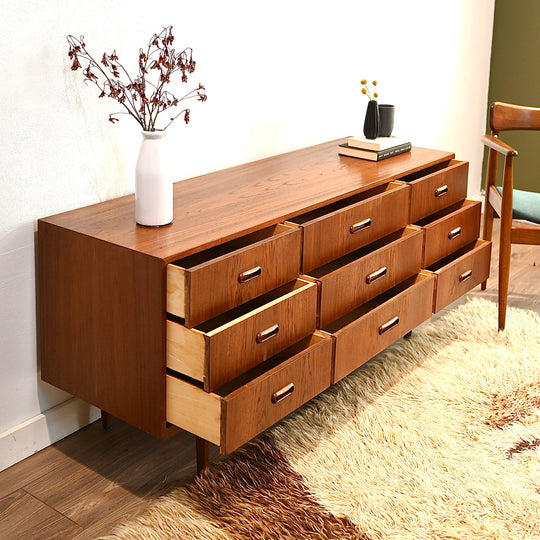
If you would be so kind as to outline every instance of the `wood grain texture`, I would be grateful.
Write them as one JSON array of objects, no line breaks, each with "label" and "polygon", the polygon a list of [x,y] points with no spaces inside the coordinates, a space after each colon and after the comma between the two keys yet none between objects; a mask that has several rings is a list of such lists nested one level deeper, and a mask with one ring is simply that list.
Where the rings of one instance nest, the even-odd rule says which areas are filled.
[{"label": "wood grain texture", "polygon": [[[491,247],[491,242],[487,242],[482,240],[479,240],[468,249],[464,248],[456,253],[456,259],[448,261],[444,259],[428,269],[434,271],[437,276],[435,300],[433,312],[436,313],[449,304],[460,297],[480,283],[488,279],[490,267]],[[460,276],[463,276],[470,272],[470,277],[460,280]]]},{"label": "wood grain texture", "polygon": [[[318,210],[292,219],[292,223],[299,224],[303,231],[302,272],[308,272],[397,230],[408,224],[409,212],[409,187],[403,184],[391,183],[385,187],[370,191]],[[350,232],[353,225],[369,220],[369,225],[356,232]]]},{"label": "wood grain texture", "polygon": [[40,357],[42,379],[156,436],[166,436],[165,415],[165,267],[159,259],[125,249],[64,229],[43,221],[38,222]]},{"label": "wood grain texture", "polygon": [[[244,248],[222,256],[187,270],[187,295],[185,321],[186,326],[191,328],[234,307],[297,278],[300,272],[301,252],[301,231],[296,228],[290,228],[279,225],[271,228],[275,233],[268,237]],[[244,282],[240,282],[240,275],[260,267],[260,274]]]},{"label": "wood grain texture", "polygon": [[451,207],[441,216],[437,215],[427,223],[419,222],[425,232],[425,246],[423,267],[427,267],[466,245],[475,241],[480,233],[481,202],[467,200]]},{"label": "wood grain texture", "polygon": [[[292,357],[269,372],[247,383],[237,390],[224,397],[223,438],[221,449],[222,453],[229,453],[303,404],[327,388],[330,384],[332,360],[332,344],[329,336],[315,335],[308,350]],[[271,396],[290,385],[294,384],[294,390],[281,400],[274,403]]]},{"label": "wood grain texture", "polygon": [[280,222],[299,214],[375,187],[438,163],[449,161],[453,157],[452,153],[415,147],[410,152],[376,163],[337,155],[337,146],[346,140],[340,139],[180,182],[174,184],[174,221],[171,225],[155,229],[136,226],[134,196],[128,196],[46,218],[48,222],[136,251],[160,258],[168,263],[178,258],[244,235],[262,227]]},{"label": "wood grain texture", "polygon": [[[466,198],[467,192],[468,162],[462,162],[453,160],[448,166],[434,173],[418,178],[416,174],[413,180],[409,182],[411,188],[410,223],[414,223],[423,218]],[[442,189],[446,186],[447,188],[442,196],[436,196],[437,190]]]},{"label": "wood grain texture", "polygon": [[[408,227],[393,235],[383,238],[380,242],[370,245],[347,256],[347,260],[340,259],[319,269],[311,275],[319,282],[320,288],[319,311],[319,328],[323,328],[330,323],[358,306],[420,271],[421,267],[423,243],[423,231],[412,227]],[[386,267],[386,273],[380,278],[371,283],[367,283],[367,276],[378,271]]]},{"label": "wood grain texture", "polygon": [[[357,318],[349,322],[355,313],[342,322],[342,326],[333,332],[335,343],[335,362],[333,378],[334,383],[350,373],[355,369],[426,320],[431,316],[435,276],[425,273],[418,275],[407,282],[406,289],[400,288],[395,292],[389,292],[390,297],[384,294],[380,301],[376,301],[369,311],[362,310]],[[387,331],[380,334],[381,327],[398,316],[398,322]]]},{"label": "wood grain texture", "polygon": [[[312,333],[316,326],[317,292],[316,284],[297,280],[268,295],[263,296],[221,317],[213,324],[213,320],[195,329],[188,329],[173,321],[168,321],[169,367],[189,376],[194,376],[184,370],[187,360],[194,368],[190,370],[197,380],[203,380],[205,390],[210,392]],[[257,334],[278,324],[278,332],[267,341],[257,342]]]}]

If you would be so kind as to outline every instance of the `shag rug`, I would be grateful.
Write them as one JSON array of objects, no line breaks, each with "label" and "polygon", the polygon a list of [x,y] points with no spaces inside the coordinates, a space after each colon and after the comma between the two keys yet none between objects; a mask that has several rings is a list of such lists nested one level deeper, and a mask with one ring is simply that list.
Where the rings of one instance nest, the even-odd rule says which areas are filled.
[{"label": "shag rug", "polygon": [[106,539],[195,539],[199,540],[290,539],[401,539],[475,539],[540,539],[540,314],[509,308],[506,332],[496,332],[496,305],[484,299],[472,299],[414,331],[411,339],[404,338],[254,441],[222,461],[214,464],[190,485],[159,500],[144,516],[118,528]]}]

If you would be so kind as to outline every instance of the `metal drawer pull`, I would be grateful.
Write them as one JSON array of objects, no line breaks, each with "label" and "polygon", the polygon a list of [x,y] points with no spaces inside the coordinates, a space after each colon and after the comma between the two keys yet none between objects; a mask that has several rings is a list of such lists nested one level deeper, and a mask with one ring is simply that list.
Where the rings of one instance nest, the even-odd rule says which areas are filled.
[{"label": "metal drawer pull", "polygon": [[472,276],[472,270],[468,270],[460,275],[459,277],[459,281],[460,283],[464,281]]},{"label": "metal drawer pull", "polygon": [[435,197],[440,197],[448,193],[448,185],[443,185],[435,190]]},{"label": "metal drawer pull", "polygon": [[458,227],[452,230],[448,233],[448,237],[450,240],[455,238],[459,236],[460,235],[462,231],[461,227]]},{"label": "metal drawer pull", "polygon": [[256,342],[260,344],[274,337],[278,334],[279,330],[279,325],[276,324],[272,326],[261,332],[257,333],[256,338]]},{"label": "metal drawer pull", "polygon": [[242,273],[238,276],[238,279],[239,283],[244,283],[253,279],[260,276],[262,274],[262,270],[261,266],[257,266],[257,267],[252,268]]},{"label": "metal drawer pull", "polygon": [[399,322],[399,317],[397,316],[390,320],[386,323],[379,327],[378,333],[381,335],[397,325]]},{"label": "metal drawer pull", "polygon": [[293,393],[295,389],[295,387],[293,383],[289,383],[281,389],[277,391],[272,394],[271,399],[272,403],[275,404],[284,399]]},{"label": "metal drawer pull", "polygon": [[387,274],[387,267],[383,267],[378,270],[370,274],[366,277],[366,283],[369,284],[373,283],[373,282]]},{"label": "metal drawer pull", "polygon": [[371,226],[372,222],[371,218],[368,218],[364,220],[355,224],[351,225],[349,230],[351,234],[354,234]]}]

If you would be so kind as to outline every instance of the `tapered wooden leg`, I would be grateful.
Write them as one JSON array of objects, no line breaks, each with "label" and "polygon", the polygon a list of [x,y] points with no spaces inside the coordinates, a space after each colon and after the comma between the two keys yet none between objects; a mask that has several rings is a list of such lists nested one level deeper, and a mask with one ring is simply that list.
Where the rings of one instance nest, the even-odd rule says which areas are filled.
[{"label": "tapered wooden leg", "polygon": [[408,332],[403,336],[406,339],[408,339],[412,337],[412,332],[413,334],[412,330]]},{"label": "tapered wooden leg", "polygon": [[105,411],[101,409],[101,420],[102,426],[104,430],[108,430],[111,429],[113,420],[113,416]]},{"label": "tapered wooden leg", "polygon": [[[486,198],[486,203],[484,207],[484,211],[483,230],[482,239],[489,241],[491,242],[492,236],[494,213],[493,209],[487,201],[487,195]],[[481,290],[486,290],[487,284],[487,279],[481,283]]]},{"label": "tapered wooden leg", "polygon": [[510,239],[505,237],[502,230],[501,232],[499,260],[498,307],[498,327],[499,331],[505,329],[506,316],[509,281],[511,250],[511,246]]},{"label": "tapered wooden leg", "polygon": [[[498,162],[497,152],[490,148],[488,155],[488,159],[486,175],[484,211],[483,222],[482,239],[489,241],[492,239],[492,234],[494,214],[494,210],[489,201],[491,187],[496,185]],[[481,283],[481,290],[485,290],[487,285],[487,279]]]},{"label": "tapered wooden leg", "polygon": [[203,469],[207,468],[209,464],[209,460],[210,442],[206,441],[206,440],[196,436],[196,448],[197,470],[197,474],[201,473]]}]

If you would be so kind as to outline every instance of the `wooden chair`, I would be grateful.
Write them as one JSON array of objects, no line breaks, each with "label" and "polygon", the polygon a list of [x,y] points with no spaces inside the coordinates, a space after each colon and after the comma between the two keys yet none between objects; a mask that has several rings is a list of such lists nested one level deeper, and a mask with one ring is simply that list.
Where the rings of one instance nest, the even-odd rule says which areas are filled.
[{"label": "wooden chair", "polygon": [[[540,224],[540,193],[521,191],[513,189],[513,160],[519,153],[499,138],[499,132],[507,130],[540,130],[540,108],[528,107],[494,101],[490,108],[490,124],[491,134],[482,136],[481,141],[489,147],[486,181],[483,238],[491,241],[494,213],[501,219],[500,228],[500,236],[498,300],[498,328],[502,331],[505,327],[511,253],[511,244],[531,244],[540,245],[540,226],[534,224]],[[497,170],[499,154],[504,156],[503,187],[497,187]],[[540,170],[537,177],[539,190],[540,188]],[[486,289],[486,281],[482,285],[482,290]]]}]

